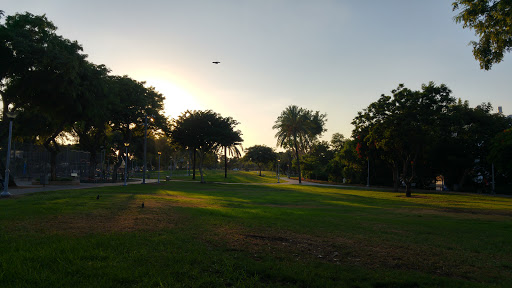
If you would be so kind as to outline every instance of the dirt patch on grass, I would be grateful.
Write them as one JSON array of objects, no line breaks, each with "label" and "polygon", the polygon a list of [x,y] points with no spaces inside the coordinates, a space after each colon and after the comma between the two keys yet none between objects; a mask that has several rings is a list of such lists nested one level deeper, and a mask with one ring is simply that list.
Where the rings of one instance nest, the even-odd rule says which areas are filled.
[{"label": "dirt patch on grass", "polygon": [[394,209],[392,210],[407,213],[413,215],[434,215],[447,216],[456,218],[471,219],[491,219],[498,220],[509,219],[512,215],[512,211],[504,210],[496,210],[474,209],[467,209],[445,208],[435,209],[416,208],[412,209]]},{"label": "dirt patch on grass", "polygon": [[412,195],[408,197],[405,195],[398,195],[394,197],[405,198],[415,198],[426,199],[430,199],[431,197],[423,195]]},{"label": "dirt patch on grass", "polygon": [[[416,271],[441,276],[470,280],[485,279],[491,277],[487,271],[492,267],[486,267],[475,265],[475,260],[486,256],[475,253],[449,251],[430,246],[383,242],[376,239],[367,239],[351,237],[319,237],[286,231],[249,231],[241,229],[221,227],[216,235],[218,241],[226,243],[230,250],[249,252],[254,261],[259,261],[264,257],[287,258],[307,262],[315,261],[352,266],[360,266],[366,269],[395,269],[407,271]],[[482,259],[482,263],[489,260]],[[494,277],[499,278],[500,274]]]},{"label": "dirt patch on grass", "polygon": [[129,232],[136,231],[155,231],[168,228],[173,228],[182,216],[173,212],[172,209],[167,209],[168,201],[150,200],[145,200],[143,209],[141,200],[133,200],[126,205],[122,210],[101,210],[90,213],[67,214],[51,216],[42,219],[18,221],[8,227],[20,231],[30,231],[45,234],[62,233],[80,236],[81,235],[93,233]]}]

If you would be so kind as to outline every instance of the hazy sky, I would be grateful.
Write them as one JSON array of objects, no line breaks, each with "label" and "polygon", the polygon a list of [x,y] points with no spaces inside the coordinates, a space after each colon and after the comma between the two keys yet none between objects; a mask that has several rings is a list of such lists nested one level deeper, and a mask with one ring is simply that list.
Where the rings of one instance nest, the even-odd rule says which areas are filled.
[{"label": "hazy sky", "polygon": [[[153,86],[166,97],[165,106],[167,115],[175,117],[187,109],[210,109],[241,122],[238,128],[242,130],[245,148],[258,144],[275,147],[275,133],[272,129],[275,120],[286,107],[293,104],[327,114],[327,130],[322,139],[330,140],[332,133],[339,132],[350,138],[353,127],[351,122],[358,112],[402,83],[407,87],[416,90],[429,81],[446,84],[453,92],[453,96],[469,101],[472,107],[484,102],[491,102],[495,108],[502,105],[505,114],[512,114],[512,55],[506,55],[503,62],[494,66],[491,71],[481,71],[468,43],[476,38],[473,31],[462,29],[461,25],[454,22],[450,0],[399,0],[303,1],[299,0],[217,1],[128,1],[19,0],[13,1],[1,0],[0,9],[8,15],[27,11],[34,14],[45,14],[58,28],[58,34],[81,43],[91,62],[108,66],[114,75],[126,75]],[[218,66],[211,61],[222,61]]]}]

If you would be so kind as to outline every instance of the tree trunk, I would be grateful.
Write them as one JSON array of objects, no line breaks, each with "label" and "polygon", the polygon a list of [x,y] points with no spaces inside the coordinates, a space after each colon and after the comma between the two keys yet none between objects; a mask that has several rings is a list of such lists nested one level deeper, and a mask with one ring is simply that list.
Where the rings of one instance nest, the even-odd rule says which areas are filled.
[{"label": "tree trunk", "polygon": [[60,149],[55,139],[60,133],[62,130],[62,128],[58,128],[54,133],[54,134],[49,137],[43,144],[43,145],[46,149],[46,150],[50,152],[51,175],[51,181],[55,181],[57,180],[56,171],[56,159],[57,155],[60,151]]},{"label": "tree trunk", "polygon": [[458,189],[453,189],[457,191],[462,191],[464,183],[465,183],[466,178],[470,171],[470,169],[465,169],[460,179],[459,180],[458,185]]},{"label": "tree trunk", "polygon": [[89,173],[88,178],[91,179],[95,179],[96,165],[97,165],[96,156],[96,151],[90,151],[89,166]]},{"label": "tree trunk", "polygon": [[[123,161],[119,161],[119,155],[117,158],[118,160],[116,164],[114,165],[113,170],[112,178],[112,182],[117,182],[118,178],[118,170],[122,162]],[[121,153],[118,154],[122,155]],[[121,157],[122,159],[122,156]],[[126,163],[125,164],[126,166]]]},{"label": "tree trunk", "polygon": [[411,197],[411,185],[410,181],[406,181],[405,183],[406,187],[406,197]]},{"label": "tree trunk", "polygon": [[194,147],[193,152],[193,175],[192,179],[195,180],[196,178],[195,179],[196,163],[196,150]]},{"label": "tree trunk", "polygon": [[296,154],[296,156],[298,164],[298,170],[299,184],[301,184],[302,183],[301,178],[301,168],[299,154],[298,145],[296,137],[296,135],[294,135],[294,143]]},{"label": "tree trunk", "polygon": [[[4,163],[2,162],[0,162],[0,172],[2,180],[2,184],[4,184],[5,179],[4,181],[5,174],[4,174],[6,169]],[[13,173],[9,173],[9,178],[8,187],[17,187],[17,185],[13,176]]]},{"label": "tree trunk", "polygon": [[199,157],[199,167],[200,177],[200,181],[201,183],[205,183],[203,175],[203,163],[204,153],[201,151],[200,150]]},{"label": "tree trunk", "polygon": [[56,169],[56,165],[57,151],[53,150],[50,153],[50,167],[51,165],[50,171],[51,176],[50,176],[52,181],[56,181],[57,180]]},{"label": "tree trunk", "polygon": [[227,147],[228,146],[224,147],[224,151],[225,163],[225,178],[227,178]]}]

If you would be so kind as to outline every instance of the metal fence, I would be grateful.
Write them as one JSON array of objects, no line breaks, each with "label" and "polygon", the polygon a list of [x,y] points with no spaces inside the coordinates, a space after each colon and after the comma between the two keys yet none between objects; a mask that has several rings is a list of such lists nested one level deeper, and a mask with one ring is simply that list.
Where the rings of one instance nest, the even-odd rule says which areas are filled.
[{"label": "metal fence", "polygon": [[[23,179],[34,179],[40,177],[40,175],[45,175],[49,174],[51,170],[50,163],[50,153],[44,147],[31,144],[27,144],[13,143],[11,153],[10,172],[14,178]],[[75,175],[81,178],[87,178],[89,169],[90,153],[73,149],[73,146],[61,146],[61,152],[57,154],[56,163],[56,169],[57,177],[69,177]],[[96,162],[101,164],[101,161]]]}]

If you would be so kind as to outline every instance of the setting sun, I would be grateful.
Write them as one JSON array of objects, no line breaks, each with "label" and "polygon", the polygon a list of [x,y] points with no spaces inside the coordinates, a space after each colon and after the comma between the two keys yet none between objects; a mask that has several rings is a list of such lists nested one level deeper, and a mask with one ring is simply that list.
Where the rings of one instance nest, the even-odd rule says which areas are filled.
[{"label": "setting sun", "polygon": [[165,104],[165,111],[166,115],[172,118],[176,117],[188,109],[191,110],[196,110],[201,109],[201,105],[198,102],[193,94],[185,88],[180,86],[165,78],[154,77],[146,80],[147,86],[151,86],[155,87],[156,91],[162,93],[165,97],[164,106]]}]

